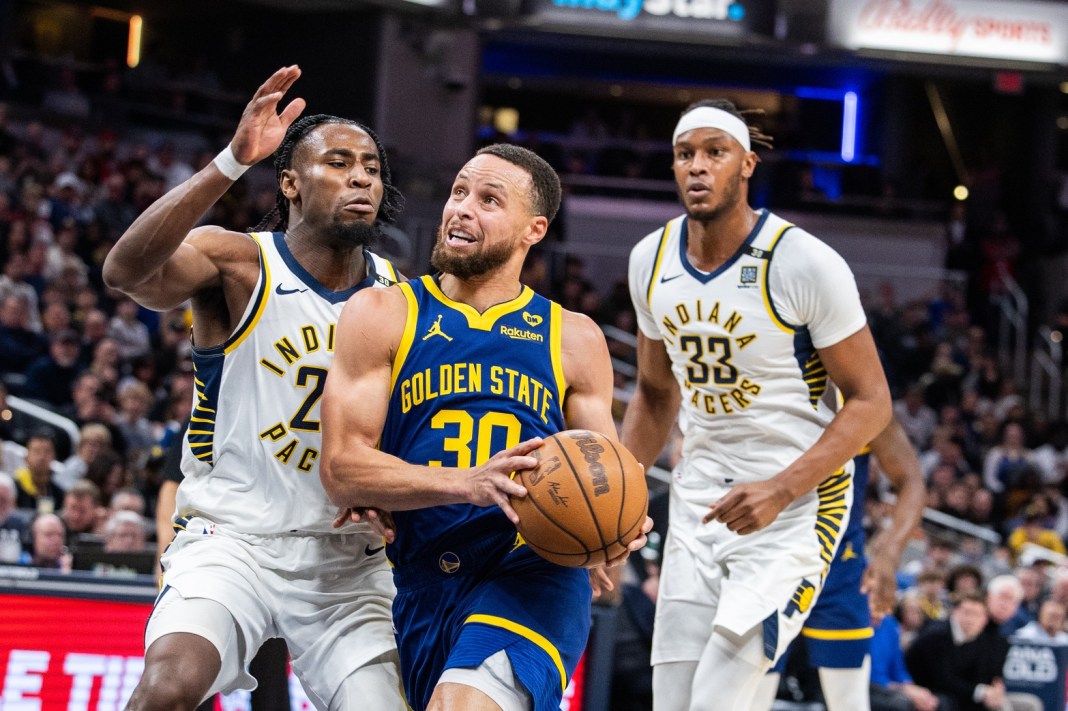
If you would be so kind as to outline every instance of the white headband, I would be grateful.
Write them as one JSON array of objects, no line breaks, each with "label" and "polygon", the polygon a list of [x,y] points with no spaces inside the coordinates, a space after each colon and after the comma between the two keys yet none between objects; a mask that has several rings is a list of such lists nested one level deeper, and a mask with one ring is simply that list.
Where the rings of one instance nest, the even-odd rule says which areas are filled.
[{"label": "white headband", "polygon": [[673,133],[672,142],[673,146],[677,142],[680,135],[696,128],[713,128],[722,130],[737,140],[746,151],[751,151],[750,135],[747,124],[742,120],[726,111],[714,107],[704,106],[690,111],[681,117]]}]

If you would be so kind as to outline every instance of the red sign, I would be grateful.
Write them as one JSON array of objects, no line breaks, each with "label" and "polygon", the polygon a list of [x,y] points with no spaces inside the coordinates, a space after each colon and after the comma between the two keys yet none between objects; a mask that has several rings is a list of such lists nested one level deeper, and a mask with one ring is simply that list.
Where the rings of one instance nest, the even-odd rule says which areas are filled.
[{"label": "red sign", "polygon": [[[0,595],[0,709],[7,711],[121,711],[139,680],[144,667],[143,650],[144,627],[151,608],[150,604],[22,595]],[[584,658],[576,669],[561,706],[563,711],[582,711],[581,696]],[[248,692],[238,692],[216,701],[216,708],[228,711],[246,711],[249,707]],[[292,710],[299,711],[313,708],[292,673],[289,684]]]}]

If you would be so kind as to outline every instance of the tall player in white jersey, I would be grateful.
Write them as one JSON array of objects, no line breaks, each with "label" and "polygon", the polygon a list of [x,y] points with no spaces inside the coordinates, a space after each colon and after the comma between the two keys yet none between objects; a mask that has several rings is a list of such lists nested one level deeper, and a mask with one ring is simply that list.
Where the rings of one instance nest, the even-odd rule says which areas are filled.
[{"label": "tall player in white jersey", "polygon": [[[389,263],[366,250],[380,220],[393,220],[401,204],[381,143],[369,129],[346,119],[318,114],[297,120],[306,102],[295,98],[278,114],[279,102],[301,73],[295,65],[278,70],[258,90],[244,111],[231,144],[208,166],[152,204],[115,245],[104,265],[104,280],[150,308],[165,310],[192,300],[196,394],[182,462],[185,478],[178,491],[175,539],[162,559],[163,585],[147,625],[145,671],[129,702],[129,709],[192,709],[214,692],[255,687],[247,665],[266,638],[285,638],[294,670],[317,709],[404,709],[391,617],[392,581],[379,536],[363,524],[332,528],[334,509],[323,491],[317,470],[321,443],[319,401],[333,356],[335,325],[344,303],[356,290],[393,283],[398,278]],[[277,151],[278,205],[258,228],[277,217],[276,232],[239,233],[213,226],[193,227],[247,167]]]},{"label": "tall player in white jersey", "polygon": [[[763,675],[800,630],[848,520],[851,485],[849,460],[887,424],[891,398],[851,273],[842,258],[818,239],[765,210],[753,210],[748,203],[748,181],[759,162],[751,143],[769,146],[771,138],[749,127],[745,117],[729,102],[715,99],[688,107],[675,129],[673,170],[686,213],[640,241],[630,256],[629,282],[639,324],[637,388],[623,422],[623,441],[645,466],[651,466],[663,447],[681,404],[684,416],[683,456],[673,475],[669,521],[654,630],[654,711],[749,708]],[[846,403],[836,417],[820,398],[830,377],[842,390]]]}]

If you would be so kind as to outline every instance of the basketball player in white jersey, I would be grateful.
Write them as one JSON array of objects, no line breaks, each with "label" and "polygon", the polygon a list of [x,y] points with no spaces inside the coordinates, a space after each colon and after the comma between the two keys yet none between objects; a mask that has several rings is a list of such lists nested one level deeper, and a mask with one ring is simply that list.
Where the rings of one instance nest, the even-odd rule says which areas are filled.
[{"label": "basketball player in white jersey", "polygon": [[[731,102],[716,100],[689,106],[675,128],[673,171],[686,213],[640,241],[630,256],[629,282],[639,324],[637,389],[623,420],[623,442],[646,467],[658,457],[681,405],[684,413],[683,457],[673,473],[669,524],[653,632],[654,711],[750,708],[762,677],[800,630],[849,517],[851,457],[882,430],[891,415],[889,392],[850,271],[839,255],[814,237],[765,210],[753,210],[748,203],[748,181],[759,162],[751,143],[769,145],[770,137],[752,129]],[[831,378],[845,395],[845,404],[837,416],[819,399]]]},{"label": "basketball player in white jersey", "polygon": [[[192,301],[196,393],[182,461],[184,479],[177,493],[176,538],[162,558],[163,585],[147,625],[145,671],[129,702],[129,709],[192,709],[211,694],[255,686],[247,665],[266,638],[281,637],[287,642],[293,669],[318,709],[404,709],[391,621],[392,581],[378,534],[352,523],[333,529],[334,511],[322,488],[317,470],[321,443],[319,402],[333,355],[335,326],[343,304],[355,291],[397,281],[392,265],[366,250],[378,220],[393,220],[401,202],[380,142],[369,129],[351,121],[323,115],[298,118],[306,102],[295,98],[278,114],[279,102],[301,73],[293,66],[278,70],[259,88],[246,108],[230,145],[208,166],[152,204],[118,241],[104,264],[104,281],[152,309],[166,310]],[[248,167],[277,151],[278,205],[259,227],[278,215],[276,231],[240,233],[213,226],[193,227]]]}]

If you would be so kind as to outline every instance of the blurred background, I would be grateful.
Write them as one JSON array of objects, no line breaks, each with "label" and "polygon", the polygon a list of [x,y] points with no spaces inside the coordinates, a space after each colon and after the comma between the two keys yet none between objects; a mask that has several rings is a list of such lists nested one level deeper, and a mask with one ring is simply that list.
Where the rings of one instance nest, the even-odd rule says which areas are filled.
[{"label": "blurred background", "polygon": [[[119,706],[140,674],[140,626],[153,592],[155,506],[167,450],[179,431],[192,400],[187,311],[151,313],[103,287],[99,269],[109,248],[145,206],[204,166],[226,144],[251,93],[276,68],[297,62],[304,72],[291,94],[308,100],[307,113],[332,113],[369,123],[383,138],[407,207],[380,247],[410,275],[424,274],[443,202],[455,172],[477,147],[501,140],[526,145],[559,171],[566,196],[549,238],[532,253],[523,279],[536,290],[596,319],[608,336],[616,370],[617,415],[621,416],[633,386],[635,325],[625,281],[629,248],[680,211],[671,172],[670,134],[683,107],[702,98],[723,97],[766,114],[760,123],[775,139],[749,186],[752,205],[773,209],[833,245],[853,267],[902,421],[921,458],[929,494],[924,528],[906,554],[900,577],[903,601],[924,573],[942,574],[943,586],[928,593],[930,615],[944,614],[945,578],[956,565],[976,566],[983,578],[1041,573],[1037,591],[1020,605],[1032,615],[1068,575],[1068,434],[1062,346],[1068,307],[1068,2],[1050,0],[105,0],[0,0],[0,469],[12,483],[48,473],[51,488],[30,499],[0,480],[0,608],[0,693],[53,700],[78,691],[97,708]],[[646,709],[626,660],[644,654],[646,603],[635,597],[606,607],[570,709]],[[274,203],[273,168],[265,161],[236,184],[203,221],[241,230],[257,223]],[[894,496],[876,475],[867,497],[865,525],[878,531]],[[658,555],[655,539],[628,582],[652,602]],[[93,633],[36,637],[70,614],[104,625]],[[656,501],[678,453],[670,446],[649,480]],[[1010,535],[1037,521],[1054,537],[1027,534],[1010,547]],[[49,550],[46,527],[57,526],[63,542]],[[40,595],[59,585],[66,608]],[[795,703],[819,702],[797,682]],[[1063,709],[1064,664],[1058,671]]]}]

